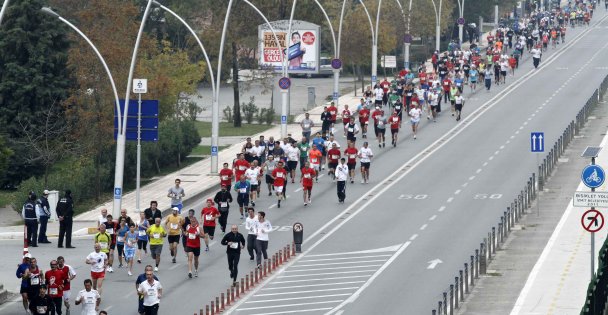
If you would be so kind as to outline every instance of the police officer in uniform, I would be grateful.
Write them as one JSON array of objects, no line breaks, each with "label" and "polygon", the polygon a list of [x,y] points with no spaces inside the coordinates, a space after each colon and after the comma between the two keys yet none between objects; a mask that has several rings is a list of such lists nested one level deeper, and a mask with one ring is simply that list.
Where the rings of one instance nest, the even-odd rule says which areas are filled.
[{"label": "police officer in uniform", "polygon": [[71,245],[72,229],[74,211],[73,208],[73,200],[71,194],[71,190],[66,190],[64,195],[58,202],[56,209],[57,216],[60,224],[58,244],[58,248],[63,248],[63,241],[65,236],[66,244],[66,248],[76,248]]},{"label": "police officer in uniform", "polygon": [[22,216],[24,220],[27,231],[26,235],[28,244],[28,246],[37,247],[38,220],[38,215],[36,211],[36,195],[33,191],[29,193],[28,200],[24,204],[22,208]]},{"label": "police officer in uniform", "polygon": [[46,234],[48,221],[51,215],[50,209],[50,205],[48,199],[49,191],[44,189],[43,195],[38,199],[36,203],[38,215],[39,215],[40,227],[38,235],[38,243],[52,243],[48,239]]}]

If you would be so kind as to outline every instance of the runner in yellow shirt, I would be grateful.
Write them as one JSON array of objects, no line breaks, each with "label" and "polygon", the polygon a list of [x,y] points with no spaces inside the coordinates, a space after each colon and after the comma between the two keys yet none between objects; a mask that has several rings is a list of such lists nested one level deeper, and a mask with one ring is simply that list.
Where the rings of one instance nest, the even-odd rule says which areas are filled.
[{"label": "runner in yellow shirt", "polygon": [[162,252],[163,238],[167,236],[165,229],[160,225],[161,221],[160,217],[155,219],[155,224],[151,226],[147,229],[147,233],[150,239],[150,250],[152,258],[155,259],[155,266],[154,271],[158,271],[158,266],[160,262],[160,256]]},{"label": "runner in yellow shirt", "polygon": [[182,231],[182,227],[184,223],[184,219],[179,214],[179,208],[173,206],[172,210],[172,214],[168,216],[165,222],[165,227],[168,231],[168,239],[170,246],[170,250],[172,258],[172,262],[176,264],[177,249]]},{"label": "runner in yellow shirt", "polygon": [[107,255],[109,255],[110,247],[112,239],[110,235],[106,231],[106,225],[102,223],[102,224],[99,225],[99,232],[95,235],[94,239],[94,243],[99,243],[100,245],[100,251],[106,254]]}]

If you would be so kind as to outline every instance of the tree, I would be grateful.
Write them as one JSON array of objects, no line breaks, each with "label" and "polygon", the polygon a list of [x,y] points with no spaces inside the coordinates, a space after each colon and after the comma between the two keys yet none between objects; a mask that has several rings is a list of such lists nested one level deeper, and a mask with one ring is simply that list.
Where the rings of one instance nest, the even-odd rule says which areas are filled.
[{"label": "tree", "polygon": [[18,119],[23,130],[24,138],[16,141],[19,145],[25,149],[24,154],[21,158],[29,163],[41,163],[44,170],[44,187],[48,187],[48,178],[50,170],[54,163],[73,152],[71,149],[73,144],[68,138],[69,127],[61,117],[62,111],[56,103],[52,103],[46,111],[45,116],[39,121],[33,122],[25,122]]},{"label": "tree", "polygon": [[44,15],[40,10],[45,2],[41,0],[12,1],[7,10],[6,18],[0,29],[0,75],[0,134],[4,134],[8,140],[8,146],[14,153],[9,162],[9,166],[4,178],[4,183],[17,184],[29,176],[40,174],[42,170],[39,163],[29,163],[21,157],[25,155],[24,148],[18,146],[18,141],[24,138],[24,133],[18,121],[35,124],[40,120],[48,106],[55,102],[60,102],[66,98],[70,82],[70,73],[67,66],[67,53],[69,45],[66,36],[66,30],[59,20]]},{"label": "tree", "polygon": [[[5,140],[1,135],[0,137],[0,174],[6,174],[6,171],[9,165],[9,160],[12,155],[13,155],[13,151],[9,148]],[[6,180],[2,177],[0,177],[0,182]]]}]

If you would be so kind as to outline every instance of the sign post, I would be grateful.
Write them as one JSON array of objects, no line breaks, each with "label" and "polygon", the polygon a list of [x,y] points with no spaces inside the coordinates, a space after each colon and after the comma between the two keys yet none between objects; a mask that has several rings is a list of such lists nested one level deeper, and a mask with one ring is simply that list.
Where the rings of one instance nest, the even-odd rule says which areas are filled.
[{"label": "sign post", "polygon": [[[544,136],[544,132],[531,132],[530,139],[530,148],[532,153],[540,153],[544,152],[544,141],[545,137]],[[537,198],[537,216],[541,215],[540,214],[540,193]],[[539,158],[538,154],[536,154],[536,163],[538,169],[540,167]],[[539,180],[541,178],[539,173]],[[539,188],[541,187],[539,184]]]},{"label": "sign post", "polygon": [[[601,149],[600,147],[587,147],[581,157],[591,157],[591,165],[586,166],[581,173],[581,178],[584,184],[591,189],[592,193],[595,192],[595,188],[601,187],[605,179],[605,173],[603,169],[595,164],[595,160]],[[583,216],[582,221],[586,230],[590,231],[591,235],[591,251],[590,253],[591,279],[593,279],[595,272],[595,232],[603,227],[603,218],[599,212],[595,210],[595,207],[591,207],[591,210],[587,211]],[[585,227],[585,217],[589,214],[590,215],[592,223]],[[595,229],[598,225],[598,221],[601,216],[601,225],[597,230]]]},{"label": "sign post", "polygon": [[136,211],[140,213],[140,189],[141,167],[141,129],[142,115],[141,111],[142,103],[141,95],[147,92],[147,79],[133,79],[133,93],[138,95],[138,102],[137,125],[137,155],[136,178]]}]

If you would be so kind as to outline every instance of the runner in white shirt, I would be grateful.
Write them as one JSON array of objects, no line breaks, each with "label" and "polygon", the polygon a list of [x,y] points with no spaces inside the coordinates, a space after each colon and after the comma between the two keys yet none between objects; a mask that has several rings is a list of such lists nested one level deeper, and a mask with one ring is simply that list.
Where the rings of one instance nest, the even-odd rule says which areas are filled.
[{"label": "runner in white shirt", "polygon": [[145,314],[158,314],[158,312],[161,296],[162,298],[162,286],[159,281],[154,279],[154,275],[152,271],[146,270],[145,275],[147,280],[139,284],[138,288],[138,292],[143,295],[143,302]]},{"label": "runner in white shirt", "polygon": [[105,277],[105,270],[108,265],[108,258],[106,254],[100,251],[102,246],[98,243],[95,243],[94,247],[95,251],[89,254],[85,259],[85,263],[91,265],[91,276],[93,284],[93,288],[99,291],[99,294],[101,294],[103,281]]},{"label": "runner in white shirt", "polygon": [[99,305],[101,300],[100,295],[98,291],[92,289],[92,281],[89,279],[84,280],[84,285],[85,289],[80,291],[76,297],[75,301],[75,305],[82,304],[82,310],[81,315],[96,315],[99,310]]},{"label": "runner in white shirt", "polygon": [[414,139],[416,139],[417,129],[418,124],[419,124],[422,113],[421,109],[419,104],[412,103],[413,106],[409,113],[412,127],[412,130],[414,135]]},{"label": "runner in white shirt", "polygon": [[461,115],[462,109],[464,105],[465,101],[464,97],[458,92],[457,91],[455,98],[455,105],[456,115],[457,113],[456,121],[458,121],[461,119]]},{"label": "runner in white shirt", "polygon": [[296,171],[298,162],[300,158],[300,151],[295,142],[292,142],[291,145],[286,152],[287,158],[287,168],[291,178],[291,182],[294,183],[294,179],[296,176]]},{"label": "runner in white shirt", "polygon": [[245,170],[245,176],[251,185],[250,192],[250,200],[251,204],[255,207],[255,203],[257,199],[257,195],[259,184],[259,180],[261,176],[261,169],[262,168],[258,167],[258,163],[255,159],[251,164],[249,169]]},{"label": "runner in white shirt", "polygon": [[248,211],[248,215],[245,222],[245,227],[248,233],[247,238],[247,250],[250,256],[250,260],[254,261],[254,255],[256,239],[256,227],[258,222],[258,218],[255,214],[255,209],[249,206]]},{"label": "runner in white shirt", "polygon": [[377,84],[375,90],[374,88],[375,102],[376,106],[382,106],[382,103],[384,95],[384,90],[378,85]]},{"label": "runner in white shirt", "polygon": [[256,259],[258,268],[262,268],[261,261],[262,255],[266,261],[268,258],[267,251],[269,238],[268,233],[272,231],[272,226],[270,222],[265,219],[265,211],[258,211],[258,221],[255,227],[256,235]]},{"label": "runner in white shirt", "polygon": [[371,158],[373,157],[373,153],[371,149],[371,148],[368,147],[368,142],[364,142],[362,147],[359,150],[358,156],[360,160],[362,178],[361,183],[368,183],[369,181],[369,171],[371,163]]},{"label": "runner in white shirt", "polygon": [[536,70],[538,67],[541,59],[542,53],[540,47],[536,46],[538,47],[533,48],[530,52],[532,54],[533,60],[533,64]]}]

